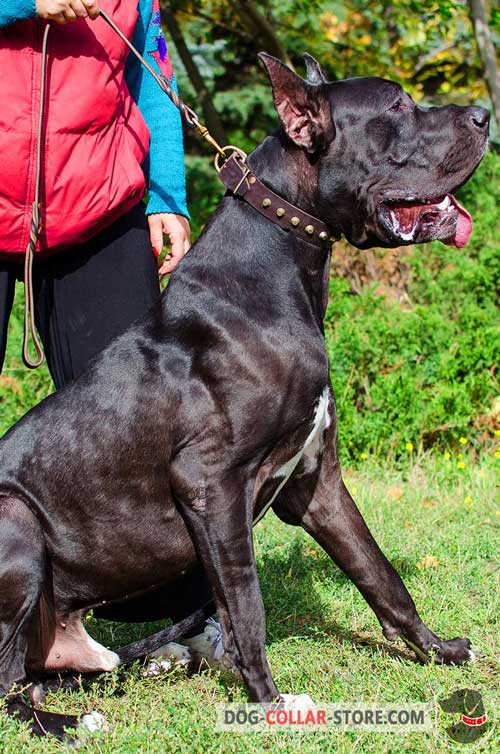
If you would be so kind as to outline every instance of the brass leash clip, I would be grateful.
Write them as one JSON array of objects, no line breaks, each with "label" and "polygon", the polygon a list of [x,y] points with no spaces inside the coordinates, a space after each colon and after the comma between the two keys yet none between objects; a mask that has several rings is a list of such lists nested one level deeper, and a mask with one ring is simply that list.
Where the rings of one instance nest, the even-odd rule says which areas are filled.
[{"label": "brass leash clip", "polygon": [[218,154],[215,155],[214,162],[215,169],[219,173],[224,162],[228,159],[233,156],[242,163],[242,164],[246,169],[247,173],[250,172],[246,164],[247,154],[241,149],[233,145],[227,145],[218,149]]}]

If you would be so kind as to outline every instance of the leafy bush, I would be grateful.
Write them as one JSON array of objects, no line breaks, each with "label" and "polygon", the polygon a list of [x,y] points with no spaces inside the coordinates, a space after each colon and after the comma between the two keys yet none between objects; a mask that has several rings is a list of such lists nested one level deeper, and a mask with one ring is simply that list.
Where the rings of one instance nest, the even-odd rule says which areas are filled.
[{"label": "leafy bush", "polygon": [[0,436],[18,419],[32,407],[38,403],[51,392],[52,387],[48,371],[45,364],[39,369],[31,371],[26,369],[22,363],[21,357],[23,321],[22,294],[21,285],[17,285],[16,298],[12,315],[9,322],[8,348],[3,371],[0,375]]}]

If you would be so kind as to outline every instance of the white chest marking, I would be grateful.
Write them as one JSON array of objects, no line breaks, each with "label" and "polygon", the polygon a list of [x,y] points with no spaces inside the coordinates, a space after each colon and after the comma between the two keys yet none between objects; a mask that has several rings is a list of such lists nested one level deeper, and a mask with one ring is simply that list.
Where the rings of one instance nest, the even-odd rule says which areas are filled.
[{"label": "white chest marking", "polygon": [[289,479],[297,467],[302,458],[304,462],[304,473],[311,473],[316,467],[319,454],[322,451],[324,431],[330,426],[331,420],[328,412],[329,394],[328,387],[325,387],[321,395],[314,415],[313,426],[302,448],[272,475],[274,477],[282,477],[278,486],[271,499],[267,502],[254,521],[254,525],[260,521],[274,501],[278,494]]}]

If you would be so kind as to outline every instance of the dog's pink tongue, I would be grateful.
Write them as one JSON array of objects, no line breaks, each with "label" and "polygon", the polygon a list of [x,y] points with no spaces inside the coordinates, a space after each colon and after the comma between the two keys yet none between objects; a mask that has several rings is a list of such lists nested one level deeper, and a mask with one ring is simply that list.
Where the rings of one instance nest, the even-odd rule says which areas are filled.
[{"label": "dog's pink tongue", "polygon": [[453,195],[449,194],[449,199],[458,211],[458,219],[455,233],[443,242],[448,245],[454,245],[459,248],[461,248],[466,245],[472,232],[472,218],[468,211],[457,201]]}]

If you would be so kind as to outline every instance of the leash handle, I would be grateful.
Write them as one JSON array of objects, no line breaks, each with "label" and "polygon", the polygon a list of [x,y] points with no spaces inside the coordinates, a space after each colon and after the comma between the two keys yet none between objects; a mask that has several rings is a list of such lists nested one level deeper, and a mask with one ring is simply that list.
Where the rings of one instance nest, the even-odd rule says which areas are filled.
[{"label": "leash handle", "polygon": [[[50,25],[48,22],[44,31],[42,45],[40,90],[40,101],[38,119],[36,161],[35,195],[32,207],[32,214],[30,228],[30,237],[25,256],[24,275],[25,293],[23,345],[22,356],[24,364],[32,370],[38,367],[44,362],[44,353],[35,327],[34,316],[33,269],[33,261],[41,228],[40,205],[41,170],[42,154],[43,123],[45,103],[47,56],[47,48]],[[30,336],[35,348],[36,356],[33,360],[29,353],[29,344]]]},{"label": "leash handle", "polygon": [[179,110],[183,119],[188,126],[193,129],[213,147],[220,156],[226,157],[224,151],[205,126],[200,121],[195,111],[184,102],[170,84],[167,78],[162,73],[158,74],[111,18],[104,10],[100,9],[99,14],[115,32],[153,77],[162,90],[166,93],[173,103]]}]

